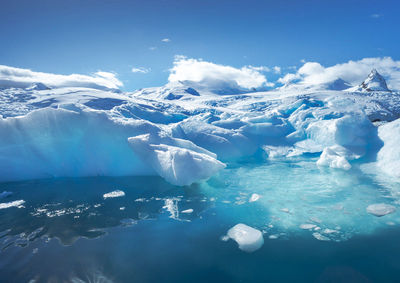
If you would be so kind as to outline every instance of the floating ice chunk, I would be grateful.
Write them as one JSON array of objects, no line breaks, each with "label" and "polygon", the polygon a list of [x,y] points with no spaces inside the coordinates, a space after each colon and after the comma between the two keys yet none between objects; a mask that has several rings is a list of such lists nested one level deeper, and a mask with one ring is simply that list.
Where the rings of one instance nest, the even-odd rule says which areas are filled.
[{"label": "floating ice chunk", "polygon": [[388,214],[394,213],[396,210],[397,209],[393,206],[388,204],[382,203],[378,203],[380,204],[375,204],[369,205],[366,209],[367,212],[374,215],[378,217],[384,216]]},{"label": "floating ice chunk", "polygon": [[267,238],[272,239],[278,239],[279,237],[279,235],[277,234],[272,234],[274,235],[269,235],[269,237]]},{"label": "floating ice chunk", "polygon": [[167,210],[170,214],[170,216],[169,217],[173,219],[179,219],[178,201],[177,199],[169,198],[167,199],[165,199],[163,208]]},{"label": "floating ice chunk", "polygon": [[292,147],[282,146],[272,146],[268,145],[263,147],[264,151],[268,154],[268,157],[272,159],[277,158],[284,157],[288,156],[291,151],[293,151],[293,149]]},{"label": "floating ice chunk", "polygon": [[125,192],[124,192],[121,190],[116,190],[111,192],[110,192],[103,195],[103,197],[104,199],[111,198],[121,197],[125,196]]},{"label": "floating ice chunk", "polygon": [[317,217],[310,217],[310,219],[309,220],[316,223],[322,223],[322,220]]},{"label": "floating ice chunk", "polygon": [[290,213],[290,210],[287,208],[283,208],[279,210],[286,213]]},{"label": "floating ice chunk", "polygon": [[249,201],[249,202],[253,202],[258,201],[261,197],[261,196],[255,193],[253,193],[250,198]]},{"label": "floating ice chunk", "polygon": [[222,235],[224,236],[221,236],[220,240],[221,238],[221,241],[227,242],[230,238],[228,235]]},{"label": "floating ice chunk", "polygon": [[302,224],[298,227],[300,227],[300,229],[309,230],[313,229],[317,227],[317,225],[313,224]]},{"label": "floating ice chunk", "polygon": [[322,233],[325,234],[329,234],[338,233],[339,231],[332,229],[327,228],[323,230]]},{"label": "floating ice chunk", "polygon": [[12,192],[4,191],[1,193],[0,194],[0,199],[8,197],[8,196],[12,195]]},{"label": "floating ice chunk", "polygon": [[12,207],[19,207],[17,208],[23,207],[22,205],[26,202],[23,200],[16,200],[18,201],[14,201],[5,203],[0,203],[0,209],[4,209]]},{"label": "floating ice chunk", "polygon": [[314,235],[312,236],[318,240],[323,241],[329,241],[331,240],[327,237],[317,232],[315,232],[311,235]]},{"label": "floating ice chunk", "polygon": [[262,232],[256,229],[241,223],[240,223],[228,230],[227,236],[232,239],[238,243],[240,249],[246,252],[253,252],[259,249],[263,245],[264,241],[263,237]]},{"label": "floating ice chunk", "polygon": [[317,162],[318,167],[319,166],[327,166],[333,168],[337,168],[341,169],[348,170],[352,167],[351,166],[347,159],[339,153],[335,151],[335,147],[326,147],[323,151],[320,157]]},{"label": "floating ice chunk", "polygon": [[193,213],[193,209],[189,209],[181,211],[181,213],[188,214],[189,214]]},{"label": "floating ice chunk", "polygon": [[138,136],[129,138],[128,140],[131,146],[143,161],[151,165],[158,174],[171,184],[183,186],[186,185],[190,185],[195,182],[207,179],[226,166],[226,165],[206,153],[197,152],[191,149],[164,144],[160,144],[156,137],[152,137],[148,134]]}]

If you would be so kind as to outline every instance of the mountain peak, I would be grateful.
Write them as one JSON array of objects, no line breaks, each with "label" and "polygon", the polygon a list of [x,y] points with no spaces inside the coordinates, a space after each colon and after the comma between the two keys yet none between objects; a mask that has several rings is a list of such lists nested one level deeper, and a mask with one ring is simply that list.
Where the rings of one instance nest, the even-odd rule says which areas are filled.
[{"label": "mountain peak", "polygon": [[328,83],[326,86],[327,89],[330,90],[344,90],[349,88],[352,86],[349,83],[342,79],[342,78],[339,77],[333,81]]},{"label": "mountain peak", "polygon": [[375,68],[374,69],[373,68],[365,81],[360,84],[359,89],[362,91],[390,91],[387,86],[385,79],[378,72]]}]

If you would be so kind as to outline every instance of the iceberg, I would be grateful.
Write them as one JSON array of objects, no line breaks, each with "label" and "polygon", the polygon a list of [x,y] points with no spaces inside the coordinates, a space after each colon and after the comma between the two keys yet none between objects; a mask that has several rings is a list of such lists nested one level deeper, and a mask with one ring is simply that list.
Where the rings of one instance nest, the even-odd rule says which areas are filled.
[{"label": "iceberg", "polygon": [[156,141],[147,134],[134,137],[130,137],[128,140],[133,150],[144,162],[148,164],[162,177],[170,183],[182,186],[191,184],[197,181],[207,179],[216,173],[226,165],[214,158],[216,157],[202,152],[196,152],[194,149],[178,147],[173,145],[161,144]]}]

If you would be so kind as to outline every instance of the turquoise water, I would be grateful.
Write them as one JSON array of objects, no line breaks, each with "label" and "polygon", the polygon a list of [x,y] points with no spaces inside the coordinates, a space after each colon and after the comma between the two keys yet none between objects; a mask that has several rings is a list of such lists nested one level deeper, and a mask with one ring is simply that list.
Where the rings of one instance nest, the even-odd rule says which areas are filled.
[{"label": "turquoise water", "polygon": [[[0,184],[0,192],[8,191],[13,193],[0,201],[25,200],[24,207],[0,209],[0,281],[9,282],[58,282],[62,281],[81,282],[332,282],[396,282],[400,269],[400,215],[396,212],[381,218],[368,214],[365,208],[370,204],[383,202],[397,207],[399,184],[378,179],[373,175],[364,174],[357,166],[349,171],[317,168],[314,157],[305,159],[279,160],[255,166],[243,164],[225,169],[205,183],[184,187],[173,186],[157,177],[141,177],[52,179]],[[252,254],[241,251],[235,242],[222,240],[228,229],[238,223],[243,223],[263,231],[265,244]],[[124,197],[104,199],[102,195],[115,190],[124,190]],[[312,224],[316,227],[310,230],[299,228],[303,224]],[[248,202],[253,194],[259,194],[258,201]],[[315,233],[323,236],[323,240],[316,238]]]}]

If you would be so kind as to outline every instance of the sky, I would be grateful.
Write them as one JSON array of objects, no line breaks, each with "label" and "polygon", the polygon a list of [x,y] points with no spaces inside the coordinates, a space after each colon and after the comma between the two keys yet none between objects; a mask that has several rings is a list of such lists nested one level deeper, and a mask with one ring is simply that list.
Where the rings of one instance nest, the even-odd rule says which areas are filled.
[{"label": "sky", "polygon": [[[351,60],[358,62],[366,58],[381,58],[390,57],[392,61],[391,70],[400,70],[400,56],[399,51],[400,3],[394,0],[329,0],[281,0],[277,1],[235,0],[143,0],[139,1],[107,0],[2,0],[0,6],[0,64],[40,72],[55,74],[80,74],[99,77],[115,75],[122,83],[119,87],[125,90],[133,90],[145,87],[159,86],[179,77],[176,73],[187,75],[181,70],[170,71],[179,66],[188,67],[187,62],[192,62],[194,67],[199,67],[199,62],[208,62],[217,66],[232,66],[231,70],[219,68],[216,73],[226,70],[237,76],[264,73],[266,78],[263,82],[257,74],[255,85],[283,81],[285,74],[293,72],[297,78],[304,76],[297,71],[308,62],[315,62],[327,68],[339,64],[347,63]],[[200,64],[206,73],[210,71],[205,64]],[[242,81],[245,86],[253,84],[248,81]]]}]

